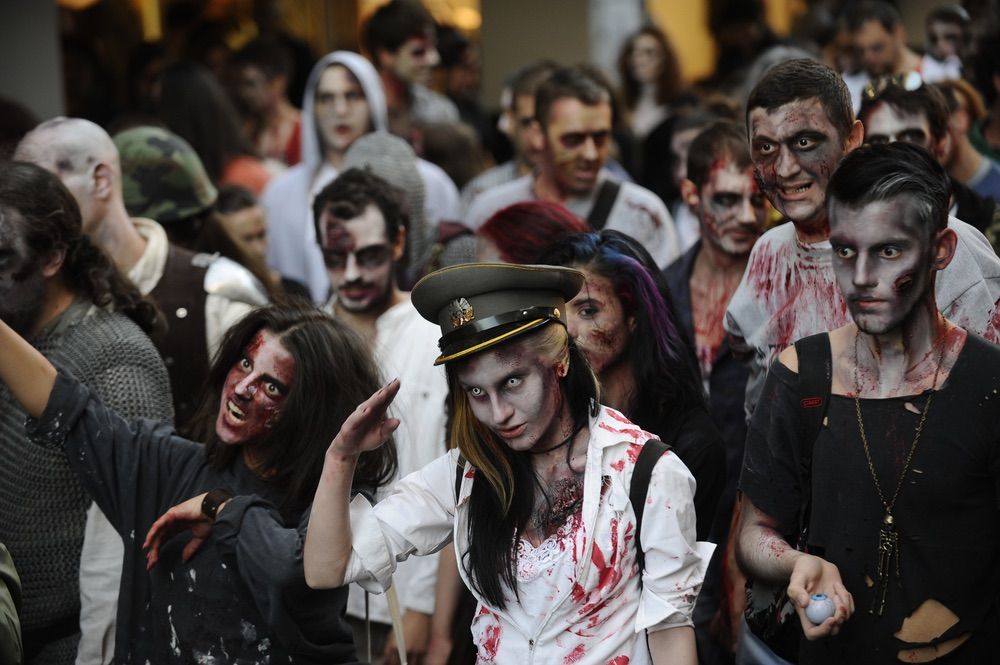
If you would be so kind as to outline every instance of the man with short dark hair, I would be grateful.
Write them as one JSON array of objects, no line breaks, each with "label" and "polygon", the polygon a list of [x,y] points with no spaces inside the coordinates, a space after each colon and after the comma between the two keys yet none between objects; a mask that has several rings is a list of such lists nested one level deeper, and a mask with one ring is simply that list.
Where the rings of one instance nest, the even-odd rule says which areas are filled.
[{"label": "man with short dark hair", "polygon": [[363,29],[364,46],[380,74],[386,97],[390,131],[410,141],[413,127],[434,122],[456,122],[460,119],[458,111],[452,101],[427,87],[431,79],[432,69],[441,61],[436,46],[436,24],[432,16],[418,0],[392,0],[378,8],[368,20]]},{"label": "man with short dark hair", "polygon": [[[885,143],[899,141],[917,145],[931,153],[936,160],[944,165],[955,148],[949,129],[949,108],[946,98],[936,86],[921,84],[910,89],[893,78],[876,80],[866,90],[859,117],[865,128],[865,143]],[[994,200],[981,196],[960,181],[950,178],[952,199],[951,214],[984,232],[994,221],[997,206]]]},{"label": "man with short dark hair", "polygon": [[[443,368],[433,366],[437,353],[438,328],[422,318],[411,303],[409,293],[398,288],[396,264],[404,258],[406,239],[399,191],[370,171],[351,167],[318,193],[313,203],[313,218],[333,294],[325,309],[360,334],[367,341],[384,376],[400,377],[402,386],[392,406],[403,424],[395,432],[400,478],[420,468],[445,452],[445,400],[448,388]],[[419,662],[427,646],[434,596],[438,558],[434,557],[413,557],[396,568],[395,584],[400,600],[407,647],[411,662]],[[395,648],[390,638],[391,624],[388,608],[382,598],[370,598],[372,656],[378,662]],[[358,588],[352,588],[347,614],[351,617],[359,654],[366,653],[365,605]]]},{"label": "man with short dark hair", "polygon": [[929,83],[935,83],[940,81],[962,79],[964,66],[963,59],[969,49],[971,18],[967,10],[958,3],[948,3],[934,8],[927,15],[925,20],[926,42],[926,51],[921,60],[920,72],[924,80]]},{"label": "man with short dark hair", "polygon": [[[272,179],[260,199],[271,228],[268,247],[268,265],[283,275],[307,285],[315,303],[325,302],[329,295],[329,281],[316,240],[311,204],[316,194],[345,168],[344,161],[349,148],[361,137],[370,133],[388,129],[386,100],[378,73],[370,61],[359,54],[347,51],[334,51],[322,57],[312,69],[306,88],[302,114],[301,163]],[[429,246],[439,220],[458,217],[458,190],[444,171],[436,165],[421,159],[417,162],[426,195],[423,201],[410,212],[411,232],[408,251],[411,265],[415,265]]]},{"label": "man with short dark hair", "polygon": [[502,112],[498,125],[511,142],[514,154],[512,159],[480,174],[466,184],[461,193],[462,213],[466,212],[477,196],[487,189],[507,183],[532,172],[539,157],[537,142],[532,140],[532,133],[535,129],[535,94],[542,81],[558,67],[551,60],[542,60],[522,68],[513,75],[501,96]]},{"label": "man with short dark hair", "polygon": [[[862,144],[864,126],[853,118],[847,88],[836,72],[816,61],[799,58],[776,66],[766,74],[750,93],[746,114],[751,156],[759,186],[777,210],[792,223],[777,226],[764,234],[753,248],[745,274],[726,312],[726,328],[737,347],[753,354],[747,390],[747,414],[753,413],[768,367],[780,352],[799,338],[841,326],[848,321],[848,308],[836,286],[831,261],[826,191],[830,176],[842,158]],[[948,223],[959,238],[954,259],[936,280],[937,302],[944,314],[974,332],[997,340],[996,302],[1000,299],[1000,260],[980,232],[953,217]]]},{"label": "man with short dark hair", "polygon": [[896,75],[920,70],[920,57],[906,45],[906,34],[901,15],[896,7],[886,1],[874,0],[859,3],[849,10],[846,16],[847,23],[855,47],[864,68],[871,77],[886,75]]},{"label": "man with short dark hair", "polygon": [[288,99],[287,92],[292,65],[291,59],[284,47],[277,41],[260,37],[248,43],[233,55],[230,63],[235,81],[235,98],[244,118],[244,132],[252,142],[260,156],[293,167],[301,159],[299,133],[301,129],[299,112]]},{"label": "man with short dark hair", "polygon": [[484,192],[474,200],[464,222],[475,230],[498,210],[514,203],[530,200],[545,200],[561,204],[596,228],[609,228],[628,234],[643,244],[660,267],[665,267],[680,254],[677,234],[671,216],[660,199],[650,191],[632,183],[617,181],[606,169],[611,138],[612,115],[609,91],[581,66],[557,69],[539,87],[535,97],[536,143],[541,155],[535,172]]},{"label": "man with short dark hair", "polygon": [[[837,285],[851,315],[846,324],[782,352],[769,375],[759,407],[752,419],[741,481],[743,517],[738,553],[750,575],[786,588],[804,634],[797,661],[804,664],[927,662],[950,655],[948,663],[985,663],[994,659],[1000,567],[1000,524],[996,495],[1000,476],[997,390],[1000,386],[1000,349],[956,325],[941,313],[935,286],[954,257],[960,240],[948,219],[948,181],[942,168],[926,151],[900,143],[866,146],[847,156],[829,182],[830,240]],[[808,616],[823,602],[818,593],[833,601],[830,613]],[[821,381],[804,390],[804,375],[817,368]],[[805,551],[794,547],[805,524]],[[818,425],[801,427],[801,419]]]}]

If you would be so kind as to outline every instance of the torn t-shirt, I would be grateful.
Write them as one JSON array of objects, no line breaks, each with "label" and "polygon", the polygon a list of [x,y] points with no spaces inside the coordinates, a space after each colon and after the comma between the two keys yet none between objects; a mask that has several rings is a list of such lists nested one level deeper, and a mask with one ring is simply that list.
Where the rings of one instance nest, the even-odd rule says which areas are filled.
[{"label": "torn t-shirt", "polygon": [[[899,535],[900,577],[890,579],[884,616],[870,614],[874,602],[879,532],[885,513],[865,457],[853,398],[832,395],[825,424],[814,443],[812,463],[812,507],[808,523],[808,550],[836,565],[857,609],[838,635],[813,642],[803,641],[801,664],[908,662],[901,652],[971,634],[970,638],[941,663],[992,663],[996,650],[993,640],[1000,632],[997,604],[1000,590],[1000,518],[997,507],[997,483],[1000,479],[1000,349],[971,334],[945,384],[935,393],[916,449],[892,512]],[[751,422],[740,488],[757,508],[776,519],[779,531],[791,542],[795,541],[800,503],[798,464],[807,443],[797,437],[798,402],[795,373],[776,361],[765,384],[759,406]],[[928,397],[927,393],[908,397],[860,400],[862,417],[875,471],[887,500],[896,487]],[[938,618],[925,630],[903,621],[924,605],[938,608]]]},{"label": "torn t-shirt", "polygon": [[[754,246],[744,275],[727,308],[725,326],[734,352],[752,355],[746,393],[746,411],[749,419],[757,402],[767,370],[779,353],[800,338],[836,329],[851,321],[833,272],[831,246],[828,240],[809,244],[798,241],[793,223],[785,223],[766,232]],[[952,216],[948,225],[959,236],[955,254],[949,266],[938,274],[935,289],[938,307],[945,316],[957,324],[994,342],[1000,340],[997,304],[1000,299],[1000,260],[982,233]]]}]

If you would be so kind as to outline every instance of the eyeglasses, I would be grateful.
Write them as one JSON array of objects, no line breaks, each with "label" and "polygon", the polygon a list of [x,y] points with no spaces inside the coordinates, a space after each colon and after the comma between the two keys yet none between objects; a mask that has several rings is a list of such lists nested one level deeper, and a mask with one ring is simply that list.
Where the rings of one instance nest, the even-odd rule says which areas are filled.
[{"label": "eyeglasses", "polygon": [[323,250],[324,263],[330,270],[342,270],[346,269],[349,257],[353,255],[357,266],[362,269],[373,269],[383,266],[390,260],[392,252],[389,244],[378,244],[365,247],[352,252],[346,252],[339,250]]},{"label": "eyeglasses", "polygon": [[593,140],[595,147],[600,148],[606,144],[611,133],[607,130],[600,130],[593,132],[571,132],[560,135],[559,139],[561,143],[565,148],[570,149],[576,148],[580,146],[589,138]]},{"label": "eyeglasses", "polygon": [[919,72],[913,71],[894,75],[885,75],[877,77],[868,82],[865,86],[862,93],[864,99],[868,101],[873,101],[882,95],[885,91],[891,87],[897,87],[910,92],[918,90],[923,86],[924,82]]}]

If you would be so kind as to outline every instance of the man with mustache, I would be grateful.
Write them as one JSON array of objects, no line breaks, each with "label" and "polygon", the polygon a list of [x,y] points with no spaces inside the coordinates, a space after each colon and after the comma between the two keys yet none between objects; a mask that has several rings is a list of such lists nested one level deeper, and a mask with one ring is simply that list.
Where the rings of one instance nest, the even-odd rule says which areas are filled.
[{"label": "man with mustache", "polygon": [[[332,294],[326,310],[356,331],[373,349],[375,360],[385,377],[399,377],[403,384],[393,408],[404,424],[395,432],[400,478],[445,453],[445,399],[448,391],[444,370],[433,365],[437,354],[438,327],[423,319],[410,301],[410,294],[398,288],[397,265],[405,256],[406,237],[400,191],[367,169],[350,168],[317,194],[313,206],[316,234],[328,272]],[[397,569],[394,582],[400,598],[409,662],[419,662],[426,648],[434,605],[437,556],[412,558]],[[388,609],[381,597],[370,598],[371,652],[375,663],[395,656]],[[353,588],[348,608],[360,657],[365,655],[364,598]]]}]

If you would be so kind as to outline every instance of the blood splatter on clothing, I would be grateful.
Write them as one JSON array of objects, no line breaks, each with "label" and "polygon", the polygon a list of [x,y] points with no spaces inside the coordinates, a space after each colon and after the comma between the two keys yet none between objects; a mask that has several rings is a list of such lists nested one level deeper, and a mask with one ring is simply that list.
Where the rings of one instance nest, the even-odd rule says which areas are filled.
[{"label": "blood splatter on clothing", "polygon": [[[786,223],[765,233],[754,247],[744,276],[731,301],[726,314],[725,328],[731,337],[734,350],[752,353],[751,371],[747,386],[746,407],[748,415],[754,410],[768,368],[780,352],[802,337],[835,329],[851,321],[846,304],[837,285],[832,266],[832,251],[829,241],[804,244],[797,239],[794,224]],[[971,226],[954,218],[949,218],[949,226],[958,236],[956,252],[950,265],[938,274],[935,289],[938,307],[947,318],[970,331],[997,340],[1000,320],[995,314],[1000,297],[1000,261],[983,235]]]}]

